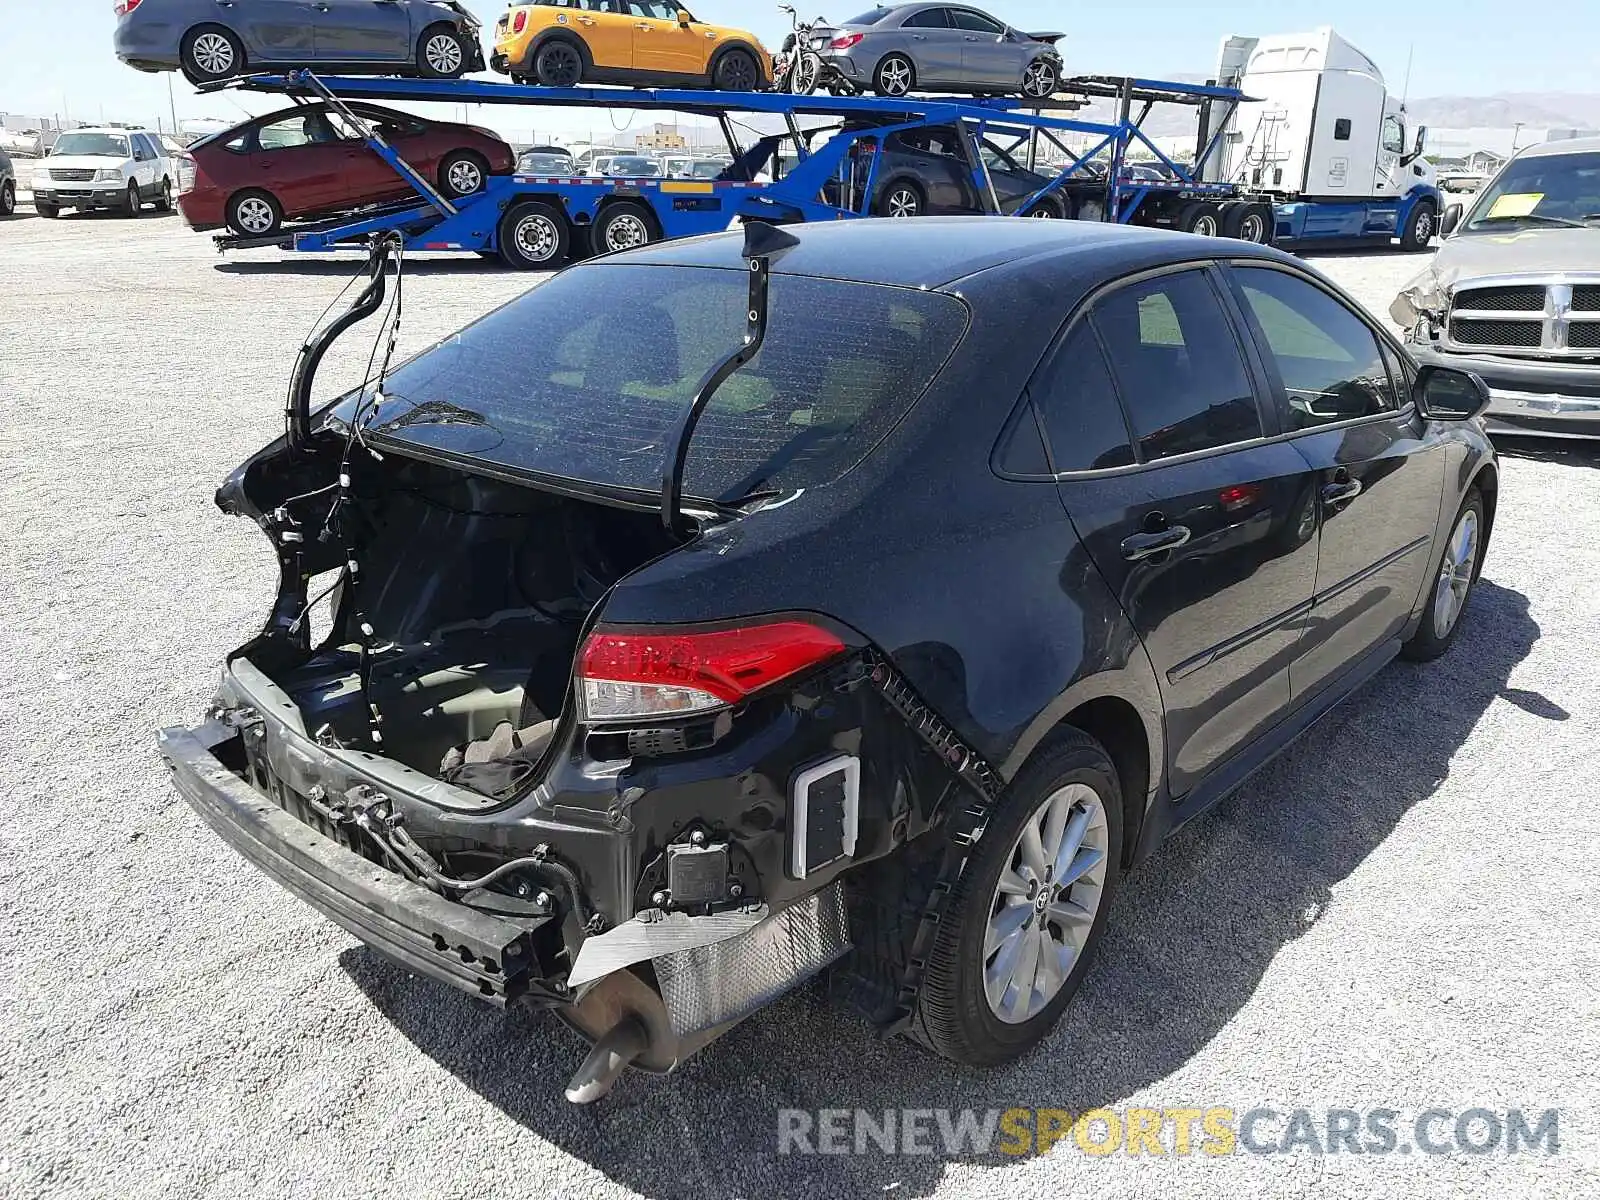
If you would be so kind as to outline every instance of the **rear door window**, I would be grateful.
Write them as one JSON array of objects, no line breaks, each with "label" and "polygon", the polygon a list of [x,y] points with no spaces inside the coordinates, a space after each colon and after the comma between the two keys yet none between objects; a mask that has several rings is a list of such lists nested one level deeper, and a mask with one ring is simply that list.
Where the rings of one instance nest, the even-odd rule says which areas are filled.
[{"label": "rear door window", "polygon": [[1376,335],[1365,322],[1340,301],[1310,283],[1283,272],[1258,268],[1236,267],[1233,272],[1249,314],[1253,317],[1282,385],[1273,388],[1280,426],[1284,431],[1302,430],[1326,424],[1396,411],[1400,407],[1394,382]]},{"label": "rear door window", "polygon": [[1000,23],[985,15],[971,10],[961,9],[948,10],[951,22],[955,28],[987,34],[997,37],[1004,33],[1004,27]]},{"label": "rear door window", "polygon": [[[382,418],[371,432],[552,476],[656,492],[670,437],[706,372],[744,338],[749,283],[743,270],[621,264],[566,272],[498,310],[389,376]],[[831,481],[866,456],[927,390],[965,333],[968,313],[962,301],[940,293],[806,277],[774,277],[770,329],[762,351],[718,390],[691,443],[684,491],[703,498],[732,499],[770,488],[808,487]]]},{"label": "rear door window", "polygon": [[1052,467],[1057,472],[1103,469],[1133,464],[1135,457],[1112,377],[1090,322],[1079,321],[1029,386],[1029,394],[1038,411],[1046,435]]},{"label": "rear door window", "polygon": [[949,10],[941,8],[936,8],[913,14],[902,23],[902,28],[930,28],[945,29],[950,27]]},{"label": "rear door window", "polygon": [[1094,305],[1093,314],[1136,437],[1141,459],[1151,461],[1261,438],[1263,430],[1252,381],[1232,324],[1213,285],[1203,271],[1197,269],[1158,277],[1118,289]]}]

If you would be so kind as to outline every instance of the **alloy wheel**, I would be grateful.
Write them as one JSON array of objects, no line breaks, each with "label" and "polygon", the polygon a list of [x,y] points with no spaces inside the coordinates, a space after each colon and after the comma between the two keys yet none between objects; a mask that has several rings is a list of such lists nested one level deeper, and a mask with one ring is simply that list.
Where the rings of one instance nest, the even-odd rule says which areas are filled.
[{"label": "alloy wheel", "polygon": [[910,218],[920,215],[920,197],[909,188],[901,187],[890,192],[885,202],[888,217],[895,218]]},{"label": "alloy wheel", "polygon": [[1036,99],[1045,99],[1055,91],[1056,75],[1053,67],[1043,60],[1036,60],[1026,68],[1023,81],[1023,91],[1026,96]]},{"label": "alloy wheel", "polygon": [[1455,626],[1463,609],[1475,575],[1479,546],[1479,518],[1477,512],[1469,508],[1462,513],[1447,545],[1436,586],[1432,615],[1434,634],[1441,639],[1446,638]]},{"label": "alloy wheel", "polygon": [[1417,243],[1421,246],[1426,246],[1433,236],[1433,215],[1431,209],[1424,207],[1419,211],[1415,226]]},{"label": "alloy wheel", "polygon": [[1098,792],[1084,783],[1070,783],[1050,794],[1026,821],[1006,861],[992,897],[984,944],[984,991],[993,1014],[1003,1022],[1017,1025],[1037,1016],[1061,990],[1086,944],[1103,896],[1110,849],[1109,825]]},{"label": "alloy wheel", "polygon": [[531,262],[542,263],[554,258],[559,242],[559,232],[552,219],[541,213],[533,213],[519,221],[513,230],[513,240],[519,252]]},{"label": "alloy wheel", "polygon": [[446,175],[450,189],[458,196],[466,196],[478,192],[483,186],[483,174],[477,163],[469,159],[461,159],[451,164]]},{"label": "alloy wheel", "polygon": [[801,53],[791,71],[789,83],[789,89],[792,94],[804,96],[813,94],[818,86],[822,65],[820,58],[812,53]]},{"label": "alloy wheel", "polygon": [[608,251],[614,252],[632,249],[647,245],[650,241],[650,231],[643,219],[632,213],[624,213],[613,218],[607,223],[604,240]]},{"label": "alloy wheel", "polygon": [[215,32],[205,32],[196,37],[191,49],[191,55],[196,65],[210,76],[225,76],[233,70],[235,57],[233,45],[226,35]]},{"label": "alloy wheel", "polygon": [[0,185],[0,215],[9,216],[14,214],[16,206],[15,190],[8,180],[6,184]]},{"label": "alloy wheel", "polygon": [[910,62],[902,57],[895,55],[886,60],[879,69],[879,80],[884,94],[893,97],[905,96],[910,90],[913,72]]},{"label": "alloy wheel", "polygon": [[1259,244],[1265,242],[1265,222],[1257,213],[1252,213],[1245,216],[1240,225],[1240,239]]},{"label": "alloy wheel", "polygon": [[576,51],[564,42],[551,43],[541,55],[538,71],[539,81],[548,86],[559,87],[577,86],[582,74],[582,64]]},{"label": "alloy wheel", "polygon": [[441,32],[429,38],[424,46],[424,57],[430,69],[440,75],[452,75],[460,70],[463,60],[462,48],[457,37],[452,34]]},{"label": "alloy wheel", "polygon": [[716,70],[719,89],[727,91],[750,91],[756,88],[757,73],[753,62],[745,53],[736,51],[726,56]]},{"label": "alloy wheel", "polygon": [[241,200],[235,208],[235,215],[238,226],[245,232],[251,234],[265,233],[271,229],[276,218],[271,205],[264,198],[252,196]]}]

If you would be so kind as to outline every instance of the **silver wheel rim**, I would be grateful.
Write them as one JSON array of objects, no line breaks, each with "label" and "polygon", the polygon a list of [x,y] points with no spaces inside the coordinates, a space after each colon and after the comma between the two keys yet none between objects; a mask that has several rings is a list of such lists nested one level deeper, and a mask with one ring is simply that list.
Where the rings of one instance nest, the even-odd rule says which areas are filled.
[{"label": "silver wheel rim", "polygon": [[463,59],[460,43],[454,36],[440,33],[430,38],[427,43],[424,52],[427,63],[432,70],[440,74],[452,74],[461,67]]},{"label": "silver wheel rim", "polygon": [[911,218],[919,215],[920,205],[918,197],[908,189],[897,189],[890,193],[887,202],[888,215],[892,218]]},{"label": "silver wheel rim", "polygon": [[820,59],[813,55],[802,55],[796,64],[791,77],[791,93],[798,95],[809,95],[816,89],[821,66]]},{"label": "silver wheel rim", "polygon": [[233,68],[235,55],[231,42],[224,34],[207,32],[198,36],[193,44],[191,53],[196,65],[207,74],[216,75],[226,74]]},{"label": "silver wheel rim", "polygon": [[467,195],[477,192],[483,185],[483,175],[476,163],[470,160],[460,160],[451,164],[447,173],[447,179],[452,190],[458,195]]},{"label": "silver wheel rim", "polygon": [[1240,231],[1242,240],[1258,243],[1262,242],[1263,222],[1258,215],[1252,214],[1245,217],[1241,224]]},{"label": "silver wheel rim", "polygon": [[1100,797],[1088,784],[1071,783],[1051,794],[1028,818],[1003,867],[991,903],[983,950],[984,991],[993,1014],[1006,1024],[1020,1024],[1037,1016],[1060,992],[1084,948],[1103,895],[1109,848],[1108,824]]},{"label": "silver wheel rim", "polygon": [[605,243],[608,250],[619,251],[637,248],[648,244],[650,240],[650,232],[644,220],[636,214],[624,213],[613,218],[608,222],[605,233]]},{"label": "silver wheel rim", "polygon": [[1053,90],[1053,71],[1046,63],[1036,61],[1027,68],[1024,78],[1024,92],[1030,97],[1043,98]]},{"label": "silver wheel rim", "polygon": [[903,96],[909,91],[911,79],[911,67],[908,61],[902,58],[894,57],[885,62],[880,69],[880,78],[883,85],[883,91],[890,96]]},{"label": "silver wheel rim", "polygon": [[1463,513],[1454,530],[1446,549],[1437,582],[1433,611],[1434,635],[1441,639],[1449,635],[1456,624],[1465,605],[1474,578],[1479,538],[1478,514],[1470,509]]},{"label": "silver wheel rim", "polygon": [[15,207],[15,194],[9,182],[0,188],[0,210],[9,216]]},{"label": "silver wheel rim", "polygon": [[1419,244],[1425,244],[1431,239],[1433,230],[1432,215],[1430,211],[1424,210],[1419,213],[1416,225],[1416,237]]},{"label": "silver wheel rim", "polygon": [[235,211],[236,219],[239,227],[248,233],[263,233],[270,229],[274,220],[273,210],[268,202],[258,197],[249,197],[239,202]]},{"label": "silver wheel rim", "polygon": [[1213,217],[1206,215],[1197,219],[1192,231],[1196,234],[1202,236],[1215,236],[1217,232],[1217,220]]},{"label": "silver wheel rim", "polygon": [[517,224],[513,233],[513,241],[519,252],[528,260],[534,262],[543,262],[553,258],[559,243],[559,231],[551,218],[541,213],[522,218]]},{"label": "silver wheel rim", "polygon": [[1054,219],[1055,213],[1046,205],[1041,205],[1027,215],[1035,219]]}]

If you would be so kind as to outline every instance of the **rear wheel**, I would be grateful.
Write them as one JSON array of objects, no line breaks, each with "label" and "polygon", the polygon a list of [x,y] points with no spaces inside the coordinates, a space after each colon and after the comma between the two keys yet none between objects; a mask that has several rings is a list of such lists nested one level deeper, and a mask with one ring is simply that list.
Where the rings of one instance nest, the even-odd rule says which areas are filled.
[{"label": "rear wheel", "polygon": [[1024,73],[1022,85],[1022,93],[1027,99],[1040,100],[1048,99],[1055,93],[1060,83],[1059,72],[1055,64],[1049,58],[1039,58],[1029,64]]},{"label": "rear wheel", "polygon": [[185,36],[180,48],[180,59],[184,75],[195,85],[233,77],[243,72],[246,64],[246,57],[243,45],[231,31],[219,25],[208,24],[196,27]]},{"label": "rear wheel", "polygon": [[498,228],[498,244],[501,257],[509,266],[519,269],[547,269],[560,265],[567,257],[571,241],[571,228],[565,216],[556,206],[546,201],[528,200],[513,204],[505,213]]},{"label": "rear wheel", "polygon": [[1068,215],[1060,199],[1053,195],[1044,197],[1033,205],[1024,215],[1029,218],[1040,219],[1065,219]]},{"label": "rear wheel", "polygon": [[1188,203],[1180,213],[1176,227],[1181,231],[1211,237],[1219,236],[1221,229],[1221,212],[1217,205],[1202,201]]},{"label": "rear wheel", "polygon": [[14,185],[9,179],[0,184],[0,216],[9,217],[15,214],[16,207],[16,194]]},{"label": "rear wheel", "polygon": [[430,27],[424,31],[418,42],[417,63],[419,71],[424,77],[439,78],[458,78],[466,72],[468,61],[468,50],[458,30],[450,26],[441,24]]},{"label": "rear wheel", "polygon": [[735,48],[725,52],[717,62],[712,75],[712,84],[718,91],[756,91],[761,83],[761,70],[753,55],[745,49]]},{"label": "rear wheel", "polygon": [[924,215],[926,208],[926,202],[921,189],[915,184],[904,180],[891,183],[882,194],[877,207],[878,215],[891,218],[910,218]]},{"label": "rear wheel", "polygon": [[654,216],[645,205],[629,201],[611,204],[602,212],[590,234],[597,253],[613,253],[642,247],[658,239],[659,235]]},{"label": "rear wheel", "polygon": [[236,194],[229,200],[225,215],[227,225],[237,233],[246,236],[263,236],[275,233],[282,223],[283,213],[280,203],[266,191],[250,190]]},{"label": "rear wheel", "polygon": [[583,73],[583,60],[577,48],[566,40],[556,40],[548,43],[540,49],[535,59],[534,72],[536,81],[543,86],[563,88],[575,87],[581,82]]},{"label": "rear wheel", "polygon": [[1270,206],[1259,202],[1235,202],[1222,207],[1222,236],[1259,244],[1271,244],[1273,227],[1273,215]]},{"label": "rear wheel", "polygon": [[169,213],[173,210],[173,194],[171,180],[163,178],[161,188],[156,204],[158,211]]},{"label": "rear wheel", "polygon": [[1480,573],[1485,533],[1485,508],[1480,491],[1474,486],[1461,507],[1443,551],[1426,612],[1416,633],[1402,648],[1402,655],[1414,661],[1430,661],[1443,655],[1455,637],[1461,616]]},{"label": "rear wheel", "polygon": [[1115,768],[1099,742],[1076,730],[1064,730],[1025,767],[1007,790],[951,896],[933,944],[911,1028],[912,1035],[943,1056],[962,1063],[990,1065],[1018,1057],[1046,1036],[1080,985],[1105,924],[1111,894],[1119,877],[1123,803]]},{"label": "rear wheel", "polygon": [[445,156],[441,161],[438,171],[438,183],[445,196],[452,199],[468,196],[484,189],[488,175],[488,164],[480,155],[470,151],[456,151]]},{"label": "rear wheel", "polygon": [[880,95],[893,98],[905,97],[914,88],[916,80],[915,66],[909,58],[902,54],[894,53],[886,56],[878,65],[873,76],[874,90]]}]

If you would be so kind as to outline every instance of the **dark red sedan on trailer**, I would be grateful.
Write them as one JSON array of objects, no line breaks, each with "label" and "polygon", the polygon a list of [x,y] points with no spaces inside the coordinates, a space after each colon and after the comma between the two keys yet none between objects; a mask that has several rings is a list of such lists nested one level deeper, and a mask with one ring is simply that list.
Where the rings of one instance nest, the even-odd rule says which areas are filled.
[{"label": "dark red sedan on trailer", "polygon": [[[323,104],[304,104],[263,116],[201,141],[190,148],[194,163],[193,179],[186,178],[178,203],[186,222],[198,231],[227,227],[244,236],[271,236],[287,220],[320,216],[416,195],[411,186],[367,144],[363,131],[347,117]],[[460,124],[436,122],[375,105],[355,104],[347,106],[448,199],[481,191],[490,175],[512,173],[516,159],[511,147],[490,130]]]}]

